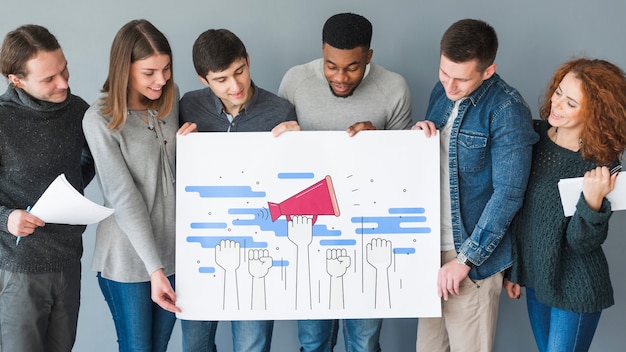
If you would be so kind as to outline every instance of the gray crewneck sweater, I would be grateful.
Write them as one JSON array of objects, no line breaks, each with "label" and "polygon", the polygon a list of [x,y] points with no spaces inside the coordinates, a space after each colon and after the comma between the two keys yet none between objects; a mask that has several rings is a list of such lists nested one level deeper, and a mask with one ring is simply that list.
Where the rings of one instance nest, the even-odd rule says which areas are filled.
[{"label": "gray crewneck sweater", "polygon": [[48,224],[35,230],[33,234],[22,239],[16,247],[16,237],[8,232],[7,225],[8,216],[14,209],[25,209],[35,203],[48,186],[59,174],[64,173],[68,181],[81,193],[93,176],[93,164],[87,149],[80,122],[89,105],[79,97],[68,93],[68,98],[63,103],[51,103],[35,99],[22,90],[10,87],[0,98],[0,268],[14,272],[38,273],[43,272],[58,272],[68,265],[74,265],[79,262],[82,254],[82,234],[86,226],[77,226],[57,224]]},{"label": "gray crewneck sweater", "polygon": [[324,59],[317,59],[308,63],[292,67],[283,77],[278,92],[279,96],[288,100],[295,106],[298,121],[303,131],[330,130],[345,130],[356,122],[369,121],[380,130],[399,130],[411,128],[411,96],[408,85],[402,76],[373,63],[369,64],[368,70],[360,83],[349,97],[337,97],[332,93],[324,73]]}]

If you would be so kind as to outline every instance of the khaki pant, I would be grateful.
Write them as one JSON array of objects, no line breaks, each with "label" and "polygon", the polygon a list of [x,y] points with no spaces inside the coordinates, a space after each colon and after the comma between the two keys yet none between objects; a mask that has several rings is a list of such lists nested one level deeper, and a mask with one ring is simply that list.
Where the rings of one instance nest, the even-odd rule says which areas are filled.
[{"label": "khaki pant", "polygon": [[[502,290],[503,273],[498,273],[488,278],[473,282],[468,277],[462,282],[459,296],[449,296],[448,301],[442,301],[442,318],[420,318],[418,322],[416,352],[454,352],[458,351],[469,352],[487,352],[493,349],[500,295]],[[456,251],[450,251],[442,252],[442,265],[456,258]]]}]

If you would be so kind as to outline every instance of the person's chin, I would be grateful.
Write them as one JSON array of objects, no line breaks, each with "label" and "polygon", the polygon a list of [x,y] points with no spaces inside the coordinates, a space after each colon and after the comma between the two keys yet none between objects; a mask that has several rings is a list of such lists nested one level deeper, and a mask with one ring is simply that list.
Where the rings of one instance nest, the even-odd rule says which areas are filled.
[{"label": "person's chin", "polygon": [[563,120],[565,120],[561,117],[555,116],[551,114],[550,114],[548,118],[548,122],[551,126],[558,127],[563,124]]},{"label": "person's chin", "polygon": [[63,102],[67,99],[68,95],[67,92],[63,94],[55,94],[55,95],[50,97],[48,100],[53,103],[59,103]]},{"label": "person's chin", "polygon": [[331,87],[330,88],[331,92],[335,97],[344,98],[350,97],[353,94],[354,90],[355,89],[352,89],[348,91],[343,91],[339,93],[334,90],[331,85]]},{"label": "person's chin", "polygon": [[160,91],[156,92],[155,90],[155,92],[151,92],[150,94],[144,96],[147,98],[147,99],[152,101],[160,99],[162,95],[162,92]]},{"label": "person's chin", "polygon": [[461,94],[456,94],[452,95],[450,94],[446,94],[449,100],[456,102],[457,101],[462,98]]}]

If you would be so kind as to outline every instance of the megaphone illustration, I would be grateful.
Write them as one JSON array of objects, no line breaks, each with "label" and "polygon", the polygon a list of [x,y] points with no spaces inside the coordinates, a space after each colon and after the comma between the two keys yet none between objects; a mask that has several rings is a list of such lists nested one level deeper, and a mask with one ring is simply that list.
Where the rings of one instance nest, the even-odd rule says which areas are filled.
[{"label": "megaphone illustration", "polygon": [[331,178],[329,175],[323,179],[280,203],[276,203],[268,202],[270,213],[273,222],[282,215],[285,215],[288,221],[291,221],[291,215],[312,215],[312,224],[315,224],[318,215],[332,215],[339,216],[340,212],[338,206]]}]

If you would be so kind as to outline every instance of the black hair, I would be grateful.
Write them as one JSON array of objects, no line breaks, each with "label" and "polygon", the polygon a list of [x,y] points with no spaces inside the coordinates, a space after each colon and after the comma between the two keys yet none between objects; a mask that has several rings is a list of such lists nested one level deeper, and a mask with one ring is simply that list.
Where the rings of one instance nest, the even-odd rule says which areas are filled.
[{"label": "black hair", "polygon": [[350,13],[341,13],[331,16],[325,23],[323,29],[322,38],[323,42],[337,49],[353,49],[357,47],[361,47],[370,48],[372,33],[372,26],[371,22],[361,15]]}]

